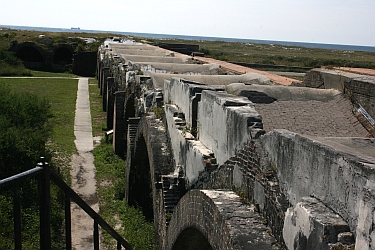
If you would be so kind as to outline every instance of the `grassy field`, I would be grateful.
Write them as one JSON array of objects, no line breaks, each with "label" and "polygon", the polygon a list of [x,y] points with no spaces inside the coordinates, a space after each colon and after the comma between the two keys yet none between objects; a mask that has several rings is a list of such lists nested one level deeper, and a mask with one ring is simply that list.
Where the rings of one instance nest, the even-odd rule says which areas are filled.
[{"label": "grassy field", "polygon": [[0,84],[4,83],[9,86],[15,91],[24,91],[33,93],[43,98],[47,98],[51,105],[53,116],[51,123],[53,127],[53,131],[50,142],[48,146],[49,150],[52,152],[53,160],[52,164],[56,165],[63,169],[69,165],[71,159],[71,155],[76,152],[74,142],[74,127],[75,103],[77,91],[78,81],[77,79],[53,79],[19,78],[0,78]]},{"label": "grassy field", "polygon": [[243,43],[239,42],[209,41],[193,41],[173,39],[174,40],[160,39],[146,39],[156,45],[163,43],[176,43],[199,44],[201,52],[205,53],[205,56],[225,61],[243,62],[260,64],[279,65],[306,67],[337,66],[375,68],[375,52],[354,51],[332,50],[325,49],[307,48],[291,46],[286,46],[274,44]]},{"label": "grassy field", "polygon": [[[55,170],[59,169],[64,179],[68,182],[70,181],[70,163],[72,154],[76,152],[74,142],[74,127],[75,105],[78,79],[51,79],[13,78],[0,78],[0,85],[5,85],[10,87],[10,91],[19,92],[28,92],[36,95],[41,98],[46,98],[50,105],[53,117],[51,118],[49,123],[52,128],[52,132],[46,148],[50,152],[52,161],[50,163]],[[31,205],[30,208],[22,209],[22,225],[23,249],[39,249],[39,211],[38,206]],[[52,249],[61,249],[63,242],[62,228],[63,224],[63,201],[61,192],[55,185],[51,185],[51,208]],[[7,246],[7,249],[11,249],[13,238],[11,232],[7,238],[3,238],[3,246]],[[6,230],[13,232],[12,224],[6,226],[2,225],[2,233]],[[9,202],[11,205],[11,200],[7,201],[2,201],[2,207]],[[12,211],[10,206],[2,212]],[[27,190],[33,189],[29,185]],[[35,163],[40,159],[35,159]]]}]

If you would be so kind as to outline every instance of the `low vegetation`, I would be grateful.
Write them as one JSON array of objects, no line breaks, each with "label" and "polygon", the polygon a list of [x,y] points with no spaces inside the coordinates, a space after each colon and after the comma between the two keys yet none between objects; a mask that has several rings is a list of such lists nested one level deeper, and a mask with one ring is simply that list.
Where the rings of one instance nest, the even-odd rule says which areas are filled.
[{"label": "low vegetation", "polygon": [[206,57],[210,57],[216,59],[225,61],[250,63],[266,65],[280,65],[302,67],[309,67],[311,68],[325,66],[342,66],[349,67],[370,68],[375,69],[375,52],[354,51],[334,50],[327,49],[309,48],[271,44],[250,43],[238,42],[212,41],[204,41],[202,40],[196,41],[173,39],[147,39],[151,42],[156,45],[160,43],[177,43],[198,44],[200,47],[200,51],[204,53]]},{"label": "low vegetation", "polygon": [[[74,115],[74,106],[72,109],[72,92],[77,90],[77,80],[23,79],[8,79],[0,78],[0,106],[2,111],[0,117],[0,159],[0,179],[34,168],[40,156],[45,156],[55,170],[59,167],[67,178],[66,169],[62,168],[68,163],[74,150],[73,140],[72,136]],[[22,218],[22,231],[23,249],[39,249],[39,215],[37,181],[33,179],[23,182],[21,186]],[[0,193],[0,249],[13,249],[14,245],[13,234],[13,217],[12,194],[11,189],[3,189]],[[51,194],[52,200],[52,208],[51,221],[53,249],[59,249],[62,241],[61,227],[63,223],[62,204],[62,196],[56,187],[52,186]]]},{"label": "low vegetation", "polygon": [[[96,171],[97,189],[101,216],[125,238],[133,247],[133,249],[146,250],[155,248],[154,243],[154,227],[152,222],[148,222],[143,215],[141,210],[127,205],[124,199],[125,187],[125,177],[126,161],[114,154],[110,138],[107,142],[104,137],[99,145],[94,150],[94,155]],[[91,113],[93,124],[93,136],[103,135],[105,116],[105,112],[102,111],[101,98],[96,80],[90,79],[90,93]],[[106,233],[103,233],[104,242],[108,247],[108,249],[115,249],[116,245]]]}]

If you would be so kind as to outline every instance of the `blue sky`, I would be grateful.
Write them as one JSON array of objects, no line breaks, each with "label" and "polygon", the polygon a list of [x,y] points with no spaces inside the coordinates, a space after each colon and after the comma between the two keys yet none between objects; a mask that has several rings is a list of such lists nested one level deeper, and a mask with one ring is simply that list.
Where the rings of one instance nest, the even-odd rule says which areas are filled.
[{"label": "blue sky", "polygon": [[218,0],[191,0],[187,1],[171,0],[114,0],[110,1],[56,0],[17,0],[1,4],[0,13],[0,25],[14,25],[63,28],[78,27],[82,29],[184,35],[223,37],[305,42],[343,44],[375,46],[375,0],[248,0],[234,0],[230,1]]}]

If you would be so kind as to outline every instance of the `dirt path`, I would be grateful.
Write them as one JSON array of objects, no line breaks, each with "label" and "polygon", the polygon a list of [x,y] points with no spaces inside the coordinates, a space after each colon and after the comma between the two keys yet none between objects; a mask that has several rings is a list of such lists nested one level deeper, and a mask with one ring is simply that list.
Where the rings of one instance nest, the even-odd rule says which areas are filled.
[{"label": "dirt path", "polygon": [[[77,154],[72,156],[71,169],[72,183],[72,187],[97,213],[99,209],[96,191],[95,169],[93,153],[92,152],[94,148],[93,142],[91,118],[88,85],[88,78],[79,78],[76,105],[76,111],[74,125],[75,143],[77,151]],[[94,249],[93,238],[93,220],[78,206],[72,202],[72,247],[77,250],[84,249]]]}]

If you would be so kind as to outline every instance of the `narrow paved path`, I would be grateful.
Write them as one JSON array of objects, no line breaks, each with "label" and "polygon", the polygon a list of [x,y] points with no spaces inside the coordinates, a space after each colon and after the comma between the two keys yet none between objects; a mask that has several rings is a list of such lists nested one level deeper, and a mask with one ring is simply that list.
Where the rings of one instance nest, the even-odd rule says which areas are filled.
[{"label": "narrow paved path", "polygon": [[[77,155],[73,155],[71,165],[72,187],[97,213],[99,209],[96,191],[95,169],[93,153],[92,152],[94,148],[93,142],[89,95],[87,78],[79,78],[76,105],[76,109],[74,125],[75,143],[77,151]],[[93,221],[79,206],[72,202],[72,243],[73,249],[79,250],[82,249],[94,249],[93,240]]]}]

